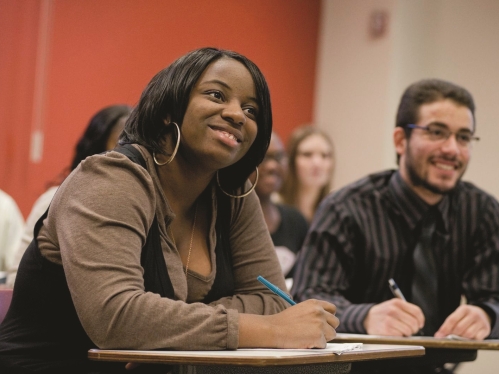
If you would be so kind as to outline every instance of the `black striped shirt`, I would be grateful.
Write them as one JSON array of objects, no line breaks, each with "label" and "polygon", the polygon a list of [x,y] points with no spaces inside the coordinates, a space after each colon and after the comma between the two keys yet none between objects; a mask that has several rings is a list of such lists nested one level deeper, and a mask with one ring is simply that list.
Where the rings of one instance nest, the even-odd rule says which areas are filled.
[{"label": "black striped shirt", "polygon": [[[366,333],[363,323],[368,311],[373,305],[387,300],[393,297],[388,286],[388,279],[394,278],[407,299],[411,300],[411,285],[413,273],[412,254],[418,238],[421,220],[430,207],[405,184],[398,171],[390,170],[368,176],[326,197],[319,207],[297,261],[292,293],[298,301],[313,298],[330,301],[337,306],[337,315],[341,322],[337,332]],[[462,294],[472,304],[480,306],[491,316],[492,326],[491,337],[499,338],[499,204],[493,197],[468,182],[459,182],[456,188],[437,204],[439,215],[433,241],[439,268],[439,305],[444,319],[459,306]]]}]

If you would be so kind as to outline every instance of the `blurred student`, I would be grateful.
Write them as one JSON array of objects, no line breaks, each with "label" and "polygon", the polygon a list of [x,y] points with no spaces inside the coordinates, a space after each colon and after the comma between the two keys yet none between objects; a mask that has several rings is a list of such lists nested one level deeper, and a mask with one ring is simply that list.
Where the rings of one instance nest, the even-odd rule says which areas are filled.
[{"label": "blurred student", "polygon": [[26,222],[21,240],[20,245],[12,250],[12,260],[7,269],[7,286],[13,287],[18,267],[23,254],[33,238],[34,227],[37,221],[49,207],[50,203],[60,184],[69,173],[77,167],[80,162],[89,156],[103,152],[114,148],[123,129],[126,121],[131,111],[131,107],[124,105],[113,105],[104,108],[97,112],[91,119],[85,131],[75,147],[75,153],[71,165],[64,170],[59,177],[57,185],[51,187],[38,198],[34,204]]},{"label": "blurred student", "polygon": [[304,241],[308,227],[308,223],[300,212],[294,207],[274,202],[273,196],[281,187],[286,173],[287,165],[287,158],[284,147],[281,140],[278,135],[274,132],[271,137],[270,145],[261,164],[258,167],[259,178],[255,190],[259,198],[266,224],[271,235],[284,276],[288,278],[292,278],[292,269],[296,259],[296,255]]},{"label": "blurred student", "polygon": [[22,230],[24,225],[24,219],[16,203],[11,196],[0,190],[0,284],[5,283],[5,272],[8,267],[12,266],[14,259],[14,254],[22,234]]},{"label": "blurred student", "polygon": [[330,192],[331,182],[334,166],[333,146],[332,142],[326,133],[317,127],[311,126],[305,126],[296,129],[291,135],[288,142],[289,169],[281,193],[283,202],[297,208],[310,223],[321,200]]}]

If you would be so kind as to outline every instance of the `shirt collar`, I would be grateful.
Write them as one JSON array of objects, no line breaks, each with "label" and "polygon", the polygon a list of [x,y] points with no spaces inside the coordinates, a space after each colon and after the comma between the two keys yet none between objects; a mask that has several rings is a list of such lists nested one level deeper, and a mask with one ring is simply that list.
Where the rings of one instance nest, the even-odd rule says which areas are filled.
[{"label": "shirt collar", "polygon": [[[398,208],[399,212],[404,218],[412,231],[415,228],[431,207],[431,206],[421,199],[407,184],[402,178],[399,171],[397,171],[391,175],[388,188],[391,199]],[[447,231],[448,227],[449,196],[445,194],[443,198],[436,206],[439,212],[439,219],[443,225],[444,230]]]}]

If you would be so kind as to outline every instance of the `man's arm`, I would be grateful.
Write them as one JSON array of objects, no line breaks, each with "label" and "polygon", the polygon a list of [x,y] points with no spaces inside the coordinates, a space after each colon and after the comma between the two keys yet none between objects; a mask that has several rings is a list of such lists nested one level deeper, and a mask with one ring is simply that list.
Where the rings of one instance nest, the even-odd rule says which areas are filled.
[{"label": "man's arm", "polygon": [[353,284],[358,277],[365,278],[365,274],[361,274],[365,257],[366,245],[363,238],[363,231],[352,216],[341,203],[329,197],[321,206],[313,222],[298,259],[292,292],[296,299],[300,301],[312,298],[329,301],[336,305],[337,309],[336,315],[341,320],[337,332],[403,336],[411,335],[419,330],[424,323],[424,317],[419,307],[398,299],[389,300],[379,304],[371,303],[352,303],[350,299],[363,300],[366,285],[357,286],[357,292]]},{"label": "man's arm", "polygon": [[479,221],[479,226],[473,240],[472,256],[470,256],[472,264],[465,274],[463,282],[464,293],[469,305],[462,305],[448,317],[435,336],[443,336],[449,334],[454,334],[473,339],[499,338],[499,227],[499,203],[493,198],[488,195],[482,205],[484,212]]},{"label": "man's arm", "polygon": [[367,303],[353,304],[344,296],[351,288],[350,280],[354,277],[356,262],[354,254],[355,240],[353,233],[354,222],[352,218],[348,216],[346,212],[341,210],[330,198],[322,204],[315,217],[297,260],[293,287],[291,292],[297,301],[302,301],[313,298],[330,302],[337,306],[336,315],[340,320],[340,324],[337,328],[337,332],[366,333],[363,322],[368,311],[375,304]]}]

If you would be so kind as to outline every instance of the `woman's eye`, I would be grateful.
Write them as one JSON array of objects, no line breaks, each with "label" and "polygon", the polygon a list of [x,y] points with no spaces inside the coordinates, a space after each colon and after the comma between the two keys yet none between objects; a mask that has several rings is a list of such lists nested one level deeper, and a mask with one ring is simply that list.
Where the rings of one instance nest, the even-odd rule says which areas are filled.
[{"label": "woman's eye", "polygon": [[223,97],[222,93],[218,91],[213,91],[215,92],[210,92],[209,95],[217,99],[218,100],[222,100],[223,98]]},{"label": "woman's eye", "polygon": [[244,111],[249,115],[254,118],[256,118],[257,114],[257,110],[256,109],[252,107],[247,107],[249,108],[245,108]]}]

